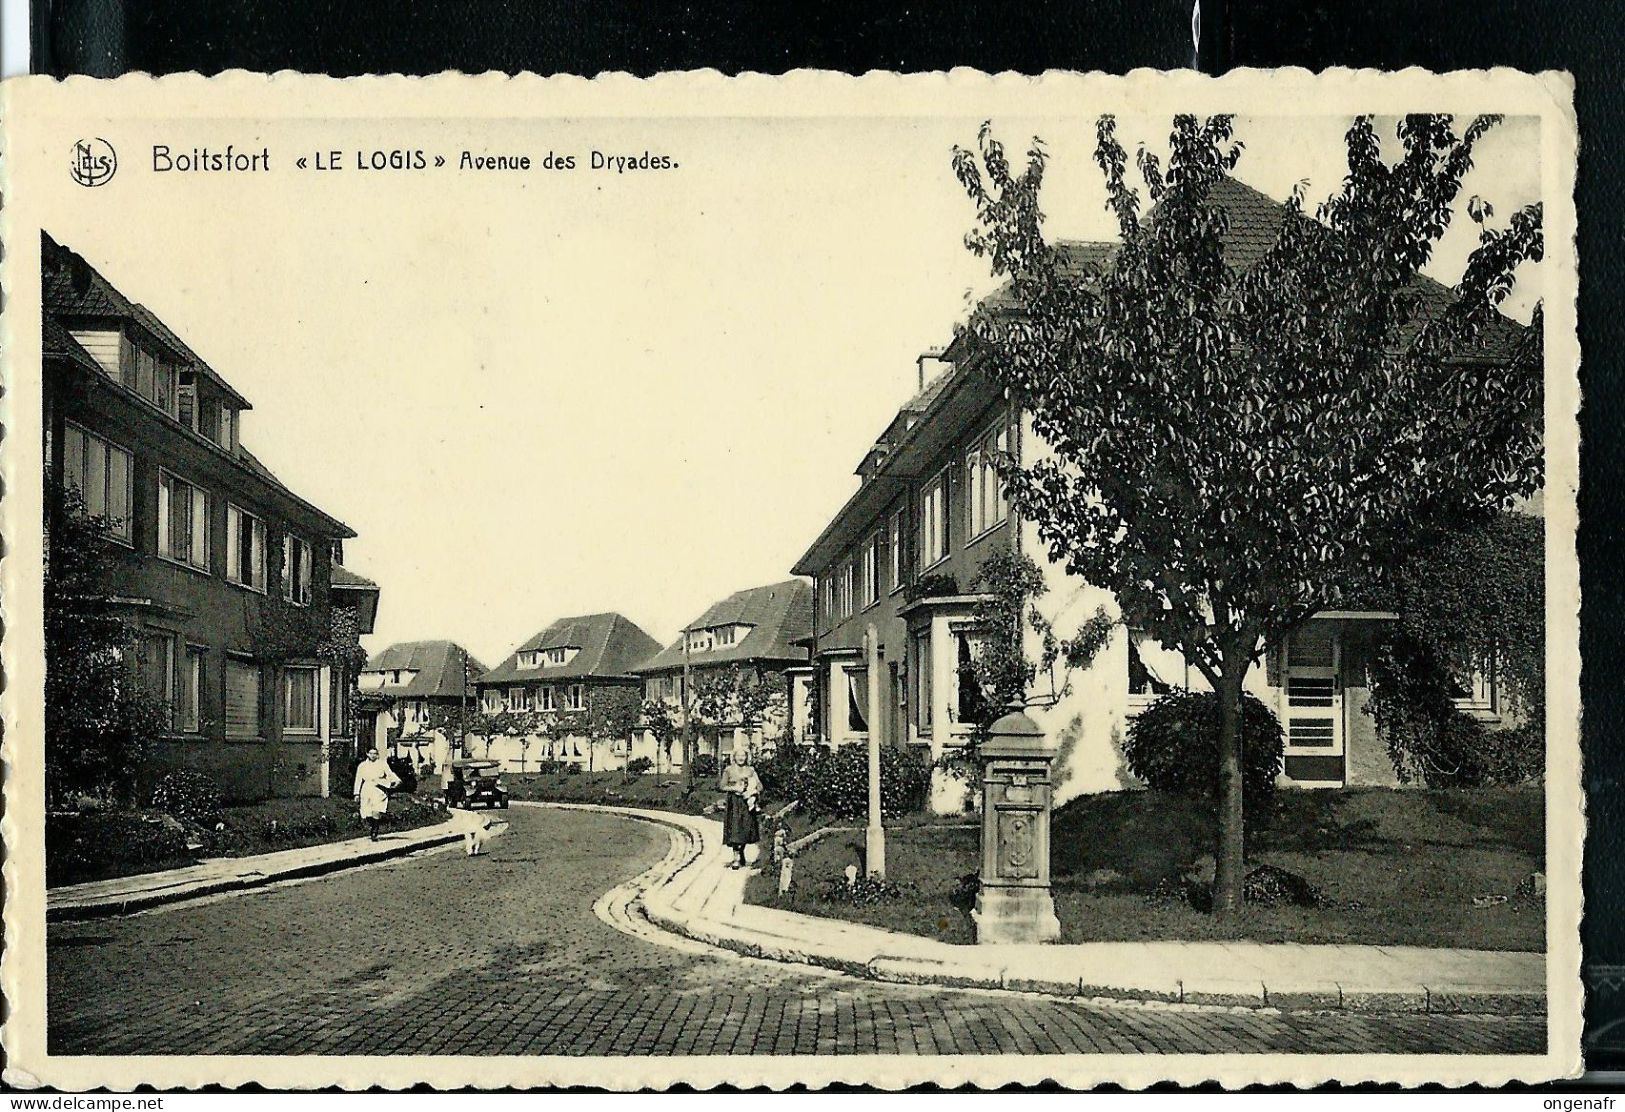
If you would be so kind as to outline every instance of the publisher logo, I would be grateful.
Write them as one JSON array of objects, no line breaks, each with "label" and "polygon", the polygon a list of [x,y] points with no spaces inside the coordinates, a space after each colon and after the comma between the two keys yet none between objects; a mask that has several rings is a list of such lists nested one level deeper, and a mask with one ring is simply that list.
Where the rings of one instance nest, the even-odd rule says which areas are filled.
[{"label": "publisher logo", "polygon": [[117,157],[112,145],[102,138],[75,141],[70,169],[71,176],[76,183],[86,187],[96,187],[104,184],[112,178],[117,168]]}]

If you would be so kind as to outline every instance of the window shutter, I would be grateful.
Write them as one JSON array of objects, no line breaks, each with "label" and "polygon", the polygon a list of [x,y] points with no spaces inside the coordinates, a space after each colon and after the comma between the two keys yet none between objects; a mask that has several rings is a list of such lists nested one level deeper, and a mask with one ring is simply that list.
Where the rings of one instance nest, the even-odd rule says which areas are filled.
[{"label": "window shutter", "polygon": [[225,717],[228,735],[236,737],[258,737],[260,733],[260,672],[258,666],[252,663],[230,660],[226,666],[226,684]]}]

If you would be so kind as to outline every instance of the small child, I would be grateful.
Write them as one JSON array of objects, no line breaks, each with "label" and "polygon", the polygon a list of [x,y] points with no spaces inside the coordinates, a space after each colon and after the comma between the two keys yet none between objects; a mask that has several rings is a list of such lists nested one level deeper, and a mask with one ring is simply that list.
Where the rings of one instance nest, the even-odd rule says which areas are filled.
[{"label": "small child", "polygon": [[464,835],[465,855],[470,856],[483,855],[485,842],[490,839],[493,820],[489,814],[477,812],[470,808],[451,807],[449,810],[453,828]]}]

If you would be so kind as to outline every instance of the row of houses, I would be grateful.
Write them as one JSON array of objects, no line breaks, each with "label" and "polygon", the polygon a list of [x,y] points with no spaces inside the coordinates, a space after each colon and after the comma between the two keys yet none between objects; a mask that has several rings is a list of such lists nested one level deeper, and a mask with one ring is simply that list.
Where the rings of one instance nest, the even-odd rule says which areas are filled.
[{"label": "row of houses", "polygon": [[[633,661],[652,642],[619,614],[570,619],[555,624],[475,683],[484,711],[535,706],[538,699],[579,699],[577,683],[642,685],[644,698],[683,701],[682,669],[733,663],[783,678],[790,695],[780,731],[787,737],[838,746],[869,741],[914,748],[933,762],[967,745],[981,709],[971,664],[980,648],[980,568],[993,554],[1013,550],[1033,558],[1045,577],[1042,614],[1063,635],[1102,609],[1116,624],[1105,646],[1085,669],[1040,674],[1027,707],[1058,748],[1056,800],[1130,785],[1120,748],[1129,721],[1162,693],[1206,686],[1181,655],[1124,623],[1112,594],[1082,583],[1049,558],[1033,524],[1014,513],[1001,490],[995,460],[1004,455],[1029,462],[1047,450],[1028,418],[984,372],[986,353],[967,332],[918,362],[918,392],[889,418],[857,466],[858,488],[790,569],[798,579],[738,593],[712,606],[666,647]],[[1394,768],[1365,708],[1369,694],[1367,662],[1392,612],[1321,611],[1283,643],[1270,645],[1245,686],[1278,714],[1286,739],[1283,780],[1306,788],[1395,783]],[[1243,268],[1273,244],[1287,212],[1283,205],[1232,179],[1215,186],[1214,201],[1228,210],[1227,260]],[[1499,721],[1507,710],[1492,672],[1461,677],[1460,706],[1487,722]],[[1492,361],[1510,356],[1522,327],[1504,318],[1487,331],[1474,358]],[[1079,268],[1110,265],[1114,244],[1068,243],[1064,254]],[[757,735],[726,725],[707,740],[711,753],[761,741]],[[942,776],[933,796],[938,809],[955,809],[963,802],[963,784]],[[595,655],[587,631],[624,630],[619,655]],[[605,759],[648,753],[648,735],[639,733]],[[1443,299],[1447,291],[1423,280],[1425,298]],[[1029,629],[1028,657],[1039,658],[1038,632]]]},{"label": "row of houses", "polygon": [[128,297],[79,254],[45,234],[41,242],[43,444],[47,539],[70,505],[98,524],[111,555],[103,596],[133,633],[133,679],[160,704],[165,725],[139,775],[143,788],[174,768],[207,771],[233,800],[323,793],[349,772],[360,739],[351,698],[362,657],[359,638],[373,629],[379,598],[378,585],[342,566],[344,543],[356,535],[346,524],[289,489],[245,446],[249,401],[153,312]]},{"label": "row of houses", "polygon": [[[612,612],[560,618],[522,644],[497,667],[488,669],[461,646],[448,640],[397,643],[371,657],[358,677],[362,698],[378,704],[371,722],[381,745],[421,766],[440,767],[455,744],[474,756],[496,758],[516,772],[558,760],[590,770],[618,768],[643,757],[655,768],[682,768],[683,740],[641,727],[645,705],[660,702],[671,708],[673,724],[692,728],[696,752],[722,760],[738,745],[756,748],[785,737],[805,742],[810,711],[808,650],[812,629],[812,589],[804,580],[793,579],[734,592],[697,616],[665,647],[626,616]],[[536,732],[479,734],[495,715],[529,715]],[[595,713],[620,701],[625,731],[589,729]],[[761,689],[758,712],[735,689]]]}]

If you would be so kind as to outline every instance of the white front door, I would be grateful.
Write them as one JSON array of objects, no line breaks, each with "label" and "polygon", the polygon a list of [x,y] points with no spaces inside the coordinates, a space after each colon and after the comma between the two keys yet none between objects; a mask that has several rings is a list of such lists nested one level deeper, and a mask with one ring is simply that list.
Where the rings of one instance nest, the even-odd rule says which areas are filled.
[{"label": "white front door", "polygon": [[1345,782],[1344,759],[1345,749],[1340,636],[1334,623],[1313,620],[1297,630],[1287,642],[1284,665],[1284,718],[1286,775],[1298,783],[1314,785],[1340,785]]}]

